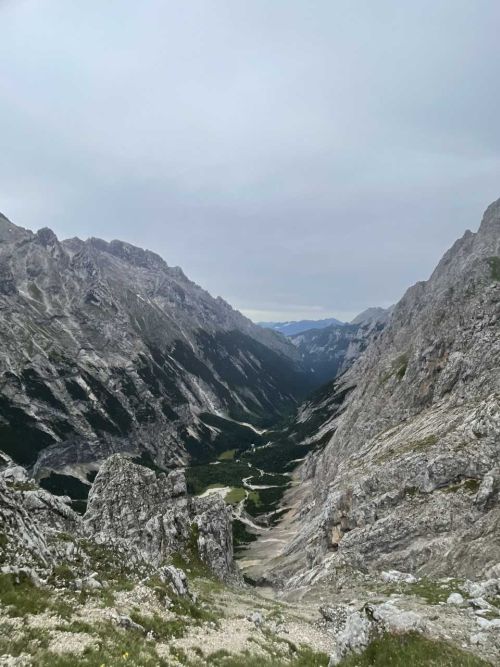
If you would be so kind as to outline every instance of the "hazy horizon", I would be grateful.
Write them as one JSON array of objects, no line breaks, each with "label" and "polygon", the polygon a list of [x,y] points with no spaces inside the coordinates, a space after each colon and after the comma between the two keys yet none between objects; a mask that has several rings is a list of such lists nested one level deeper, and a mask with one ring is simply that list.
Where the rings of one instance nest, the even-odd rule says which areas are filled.
[{"label": "hazy horizon", "polygon": [[0,209],[13,223],[33,229],[50,226],[60,238],[97,236],[108,240],[118,238],[159,253],[171,265],[180,265],[188,277],[256,321],[338,318],[347,322],[368,306],[387,306],[397,301],[412,283],[427,278],[444,252],[467,228],[476,230],[486,205],[500,196],[500,126],[498,122],[500,53],[497,36],[500,5],[492,0],[426,0],[412,5],[391,0],[287,2],[201,0],[137,3],[125,0],[73,4],[57,0],[0,0],[3,34],[0,49]]}]

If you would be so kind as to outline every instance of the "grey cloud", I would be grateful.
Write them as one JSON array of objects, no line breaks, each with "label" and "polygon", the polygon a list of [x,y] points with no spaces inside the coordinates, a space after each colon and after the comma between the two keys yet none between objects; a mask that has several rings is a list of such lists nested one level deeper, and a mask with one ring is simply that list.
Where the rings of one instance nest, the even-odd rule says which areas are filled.
[{"label": "grey cloud", "polygon": [[159,251],[170,264],[181,264],[188,275],[254,317],[350,315],[369,306],[394,302],[411,283],[428,275],[444,250],[467,228],[477,226],[483,207],[500,194],[500,126],[498,122],[500,58],[497,36],[500,8],[496,0],[424,0],[418,3],[351,1],[200,0],[138,3],[127,0],[68,2],[61,0],[0,2],[2,37],[0,48],[0,208],[16,222],[34,229],[48,224],[60,235],[118,237]]}]

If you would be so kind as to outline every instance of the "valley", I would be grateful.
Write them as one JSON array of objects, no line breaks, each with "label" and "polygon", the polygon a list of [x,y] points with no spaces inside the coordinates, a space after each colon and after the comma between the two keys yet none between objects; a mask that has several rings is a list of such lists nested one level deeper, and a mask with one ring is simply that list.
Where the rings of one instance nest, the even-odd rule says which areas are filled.
[{"label": "valley", "polygon": [[500,406],[500,285],[497,268],[500,251],[500,199],[487,209],[477,233],[467,231],[443,257],[428,280],[415,284],[391,310],[370,309],[349,325],[335,323],[288,336],[257,327],[220,299],[215,299],[154,254],[115,240],[59,241],[49,229],[32,233],[0,218],[0,372],[0,664],[8,666],[102,667],[126,663],[148,666],[286,667],[406,664],[483,667],[499,664],[500,592]]}]

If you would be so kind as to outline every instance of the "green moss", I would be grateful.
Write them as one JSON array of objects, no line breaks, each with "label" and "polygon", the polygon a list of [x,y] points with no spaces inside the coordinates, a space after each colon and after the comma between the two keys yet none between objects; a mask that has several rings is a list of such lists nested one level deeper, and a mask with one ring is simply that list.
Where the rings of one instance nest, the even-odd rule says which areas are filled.
[{"label": "green moss", "polygon": [[376,640],[361,654],[353,654],[342,661],[340,667],[408,667],[459,667],[485,667],[490,664],[471,654],[465,652],[441,641],[434,641],[412,633],[403,635],[386,635]]},{"label": "green moss", "polygon": [[500,281],[500,256],[492,256],[487,259],[488,265],[489,265],[492,279],[496,281]]},{"label": "green moss", "polygon": [[438,438],[436,435],[432,434],[420,440],[412,442],[409,446],[412,451],[423,451],[437,444]]}]

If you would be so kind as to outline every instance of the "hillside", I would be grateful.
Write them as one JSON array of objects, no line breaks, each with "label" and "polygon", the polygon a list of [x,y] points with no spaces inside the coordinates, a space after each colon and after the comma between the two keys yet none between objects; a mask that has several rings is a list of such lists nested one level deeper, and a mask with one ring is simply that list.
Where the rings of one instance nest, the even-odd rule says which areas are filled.
[{"label": "hillside", "polygon": [[[34,233],[16,226],[2,216],[0,220],[0,379],[0,448],[17,462],[32,469],[37,478],[48,478],[49,489],[84,496],[100,463],[113,453],[126,451],[166,469],[174,467],[225,447],[223,431],[234,420],[268,425],[293,408],[312,386],[306,373],[301,370],[296,349],[280,335],[256,326],[220,298],[216,299],[188,279],[178,267],[170,267],[157,255],[120,241],[107,242],[99,239],[59,241],[48,227]],[[219,417],[218,423],[207,423],[207,414]]]}]

